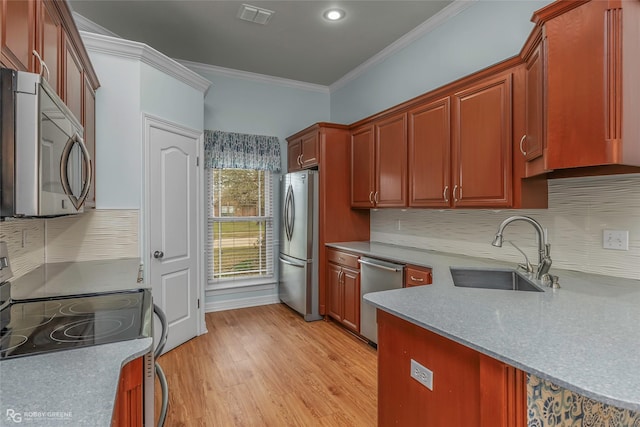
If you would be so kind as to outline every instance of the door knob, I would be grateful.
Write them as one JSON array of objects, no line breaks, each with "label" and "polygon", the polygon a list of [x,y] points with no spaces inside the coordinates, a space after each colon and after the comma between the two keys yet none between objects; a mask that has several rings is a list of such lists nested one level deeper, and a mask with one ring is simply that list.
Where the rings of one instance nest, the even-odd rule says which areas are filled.
[{"label": "door knob", "polygon": [[162,251],[155,251],[153,254],[154,258],[159,259],[163,258],[164,254]]}]

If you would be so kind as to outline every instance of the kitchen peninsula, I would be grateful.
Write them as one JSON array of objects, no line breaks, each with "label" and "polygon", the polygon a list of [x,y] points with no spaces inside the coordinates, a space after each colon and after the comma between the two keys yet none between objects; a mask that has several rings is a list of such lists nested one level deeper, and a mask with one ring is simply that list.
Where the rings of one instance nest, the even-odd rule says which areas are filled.
[{"label": "kitchen peninsula", "polygon": [[[528,374],[530,386],[540,378],[597,401],[633,411],[640,411],[640,368],[637,362],[637,349],[640,345],[640,312],[636,309],[640,303],[639,281],[563,270],[553,270],[560,277],[561,289],[544,288],[544,292],[523,292],[454,287],[449,269],[453,266],[466,267],[515,268],[513,264],[487,259],[469,257],[371,242],[333,243],[329,246],[363,255],[427,267],[433,270],[433,284],[429,285],[368,294],[363,298],[390,317],[438,336]],[[380,409],[384,410],[387,397],[400,401],[404,396],[385,396],[383,384],[379,384]],[[384,361],[385,341],[379,341],[380,373],[389,368]],[[433,374],[433,389],[447,387],[438,381],[447,376],[436,370]],[[399,381],[415,381],[409,377],[411,369],[408,364],[400,369],[407,373]],[[528,406],[530,410],[536,398],[529,393]]]}]

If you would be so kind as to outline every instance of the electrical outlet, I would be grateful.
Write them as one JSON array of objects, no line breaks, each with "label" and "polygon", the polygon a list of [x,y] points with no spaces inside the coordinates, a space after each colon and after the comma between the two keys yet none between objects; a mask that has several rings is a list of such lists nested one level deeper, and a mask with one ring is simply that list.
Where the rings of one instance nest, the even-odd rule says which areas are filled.
[{"label": "electrical outlet", "polygon": [[625,251],[629,250],[629,232],[626,230],[603,230],[603,243],[602,247],[605,249],[619,250],[623,250]]},{"label": "electrical outlet", "polygon": [[430,390],[433,390],[433,372],[412,359],[411,360],[411,377],[417,381]]}]

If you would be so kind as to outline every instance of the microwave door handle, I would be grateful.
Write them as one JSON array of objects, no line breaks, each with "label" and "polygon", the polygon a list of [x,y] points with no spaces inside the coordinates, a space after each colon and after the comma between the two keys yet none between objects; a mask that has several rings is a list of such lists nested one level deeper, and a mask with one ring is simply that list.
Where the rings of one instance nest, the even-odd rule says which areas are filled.
[{"label": "microwave door handle", "polygon": [[[67,141],[67,143],[62,152],[60,163],[60,176],[63,189],[66,194],[74,206],[76,210],[79,210],[88,195],[91,183],[92,168],[91,161],[88,151],[82,139],[77,132]],[[79,197],[76,197],[72,192],[69,181],[67,166],[71,151],[76,143],[80,146],[82,154],[84,159],[83,164],[85,165],[87,173],[87,178],[85,182],[81,193]]]}]

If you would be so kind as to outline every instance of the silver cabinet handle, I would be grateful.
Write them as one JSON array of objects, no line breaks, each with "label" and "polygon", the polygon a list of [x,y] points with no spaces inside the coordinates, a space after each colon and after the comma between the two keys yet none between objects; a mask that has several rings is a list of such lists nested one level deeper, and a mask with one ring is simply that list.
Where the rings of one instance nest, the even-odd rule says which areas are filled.
[{"label": "silver cabinet handle", "polygon": [[344,282],[344,272],[341,270],[339,273],[338,281],[343,284]]},{"label": "silver cabinet handle", "polygon": [[445,187],[443,193],[443,198],[446,203],[450,202],[449,201],[448,196],[448,189],[449,189],[448,185],[446,186]]},{"label": "silver cabinet handle", "polygon": [[412,275],[411,274],[410,279],[413,281],[418,282],[422,282],[425,280],[422,278],[417,278]]},{"label": "silver cabinet handle", "polygon": [[523,145],[526,139],[526,135],[527,134],[523,135],[521,139],[519,144],[519,148],[523,156],[526,156],[527,154],[528,153],[524,150]]},{"label": "silver cabinet handle", "polygon": [[155,251],[153,254],[154,258],[158,259],[162,259],[164,257],[164,253],[161,251]]},{"label": "silver cabinet handle", "polygon": [[369,195],[369,200],[372,205],[374,204],[373,197],[374,193],[372,190]]},{"label": "silver cabinet handle", "polygon": [[50,73],[48,67],[38,52],[34,49],[31,53],[38,59],[40,66],[40,75],[42,76],[42,72],[46,70],[46,74],[47,73],[45,78],[48,82],[49,81]]},{"label": "silver cabinet handle", "polygon": [[377,205],[379,201],[378,199],[378,196],[379,194],[377,190],[374,195],[374,201]]},{"label": "silver cabinet handle", "polygon": [[298,163],[301,167],[303,164],[303,154],[300,154],[298,157]]},{"label": "silver cabinet handle", "polygon": [[456,194],[458,187],[457,183],[454,187],[452,194],[454,199],[454,202],[458,202],[458,199],[456,198]]}]

